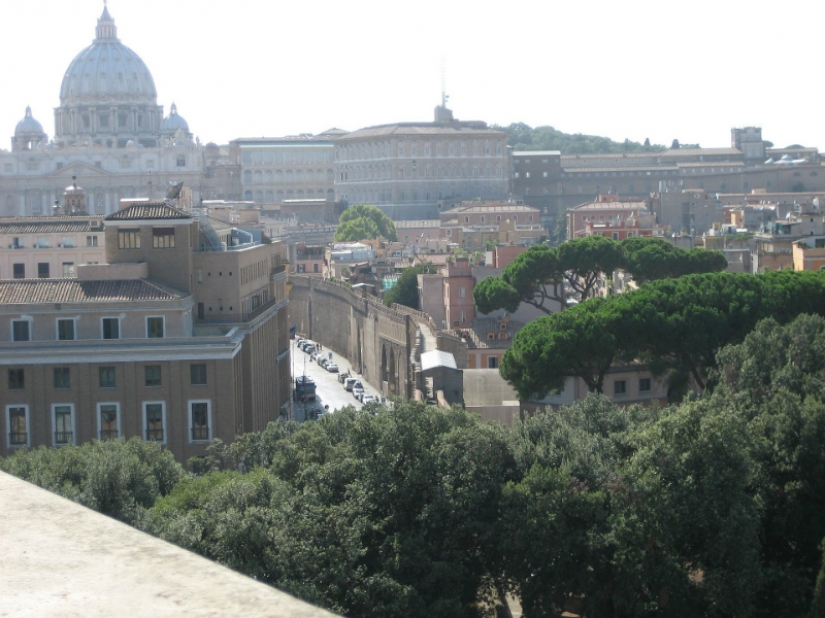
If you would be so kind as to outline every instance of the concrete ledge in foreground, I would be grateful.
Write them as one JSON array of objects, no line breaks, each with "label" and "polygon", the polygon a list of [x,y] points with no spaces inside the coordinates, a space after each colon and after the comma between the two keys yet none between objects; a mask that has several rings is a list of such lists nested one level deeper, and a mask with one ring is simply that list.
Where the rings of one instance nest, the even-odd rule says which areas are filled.
[{"label": "concrete ledge in foreground", "polygon": [[62,618],[79,617],[182,618],[195,617],[236,618],[335,618],[332,614],[208,560],[0,471],[0,618]]}]

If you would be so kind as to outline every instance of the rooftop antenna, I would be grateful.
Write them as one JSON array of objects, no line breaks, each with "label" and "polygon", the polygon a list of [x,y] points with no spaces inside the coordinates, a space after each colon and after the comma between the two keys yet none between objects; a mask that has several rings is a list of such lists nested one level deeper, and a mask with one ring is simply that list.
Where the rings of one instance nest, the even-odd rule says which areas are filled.
[{"label": "rooftop antenna", "polygon": [[441,62],[441,77],[442,103],[442,107],[446,108],[447,102],[450,96],[446,94],[446,76],[445,59],[442,55]]}]

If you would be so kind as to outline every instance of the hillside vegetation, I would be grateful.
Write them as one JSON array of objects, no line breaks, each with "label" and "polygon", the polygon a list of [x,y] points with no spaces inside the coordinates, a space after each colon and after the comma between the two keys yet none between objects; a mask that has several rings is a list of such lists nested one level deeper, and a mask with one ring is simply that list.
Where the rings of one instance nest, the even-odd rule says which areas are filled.
[{"label": "hillside vegetation", "polygon": [[627,139],[622,142],[617,142],[605,137],[577,134],[566,134],[550,126],[532,127],[523,123],[513,123],[507,126],[494,126],[511,134],[507,142],[515,150],[559,150],[563,154],[593,154],[659,152],[665,150],[666,146],[655,144],[634,142]]}]

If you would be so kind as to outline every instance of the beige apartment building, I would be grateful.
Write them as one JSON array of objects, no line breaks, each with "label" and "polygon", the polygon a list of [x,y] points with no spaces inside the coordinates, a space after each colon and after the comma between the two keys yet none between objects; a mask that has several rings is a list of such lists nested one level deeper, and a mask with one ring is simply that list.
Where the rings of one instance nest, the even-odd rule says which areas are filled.
[{"label": "beige apartment building", "polygon": [[240,230],[215,231],[206,220],[162,203],[133,203],[103,221],[107,263],[79,265],[76,278],[10,279],[0,280],[0,397],[2,401],[0,454],[6,455],[20,448],[79,444],[94,439],[139,437],[166,445],[181,462],[202,453],[213,438],[230,442],[240,433],[259,430],[278,418],[290,398],[290,379],[285,265],[282,261],[280,244],[257,240]]},{"label": "beige apartment building", "polygon": [[51,217],[0,218],[0,279],[6,279],[75,277],[78,265],[105,262],[105,253],[102,217],[72,215]]}]

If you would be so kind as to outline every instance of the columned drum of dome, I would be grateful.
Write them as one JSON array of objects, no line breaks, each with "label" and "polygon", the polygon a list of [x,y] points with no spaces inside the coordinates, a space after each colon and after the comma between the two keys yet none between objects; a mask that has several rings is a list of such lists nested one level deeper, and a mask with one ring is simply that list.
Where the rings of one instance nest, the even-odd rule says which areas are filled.
[{"label": "columned drum of dome", "polygon": [[186,136],[191,137],[192,135],[189,129],[188,124],[184,118],[178,114],[176,104],[172,103],[169,116],[164,119],[161,126],[161,133],[164,135],[174,136],[178,131],[182,131]]},{"label": "columned drum of dome", "polygon": [[17,124],[12,142],[12,149],[16,151],[19,150],[34,150],[38,145],[43,143],[48,139],[40,122],[33,117],[31,107],[27,107],[24,118]]},{"label": "columned drum of dome", "polygon": [[126,147],[129,141],[148,147],[157,147],[163,118],[163,108],[157,104],[157,95],[153,79],[146,65],[136,53],[119,41],[115,23],[105,6],[96,28],[96,37],[90,46],[80,52],[69,65],[62,82],[60,93],[60,105],[55,111],[55,142],[70,146],[88,146],[99,144],[108,147]]}]

